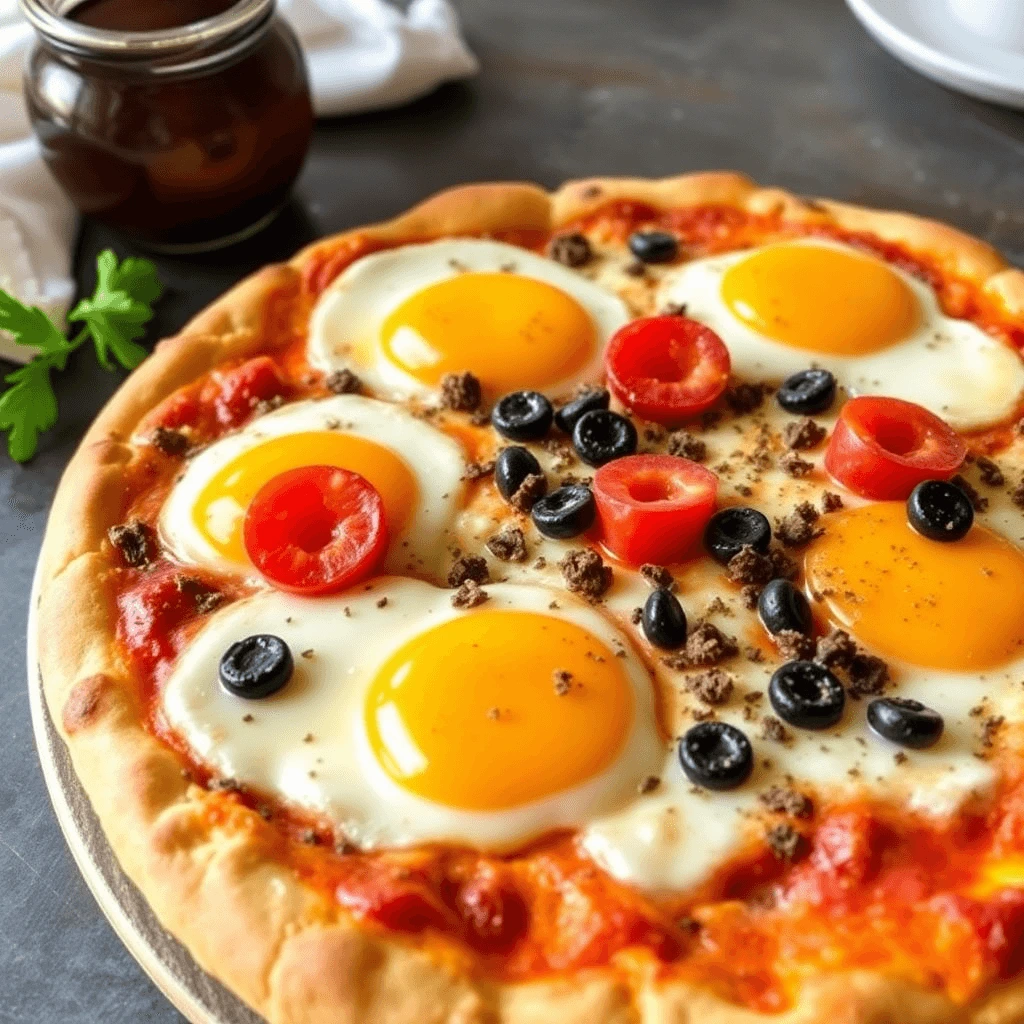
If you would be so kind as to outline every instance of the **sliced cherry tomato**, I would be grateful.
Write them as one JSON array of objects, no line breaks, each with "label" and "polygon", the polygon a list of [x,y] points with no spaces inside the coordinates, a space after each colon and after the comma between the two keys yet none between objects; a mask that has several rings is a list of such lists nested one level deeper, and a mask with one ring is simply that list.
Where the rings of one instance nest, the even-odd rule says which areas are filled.
[{"label": "sliced cherry tomato", "polygon": [[901,500],[907,498],[917,484],[928,479],[948,479],[959,469],[966,455],[966,446],[957,433],[940,418],[917,404],[893,398],[863,396],[850,400],[844,407],[833,431],[824,459],[825,468],[838,482],[859,495],[874,500]]},{"label": "sliced cherry tomato", "polygon": [[699,414],[711,406],[725,390],[732,367],[728,350],[717,334],[706,326],[683,316],[666,315],[639,319],[631,322],[616,332],[606,348],[605,366],[609,387],[618,400],[639,416],[666,425],[676,425]]},{"label": "sliced cherry tomato", "polygon": [[680,561],[700,538],[716,506],[718,479],[712,472],[695,462],[671,455],[636,455],[617,459],[600,468],[594,477],[593,486],[598,518],[605,546],[618,558],[635,565],[650,563],[665,565]]},{"label": "sliced cherry tomato", "polygon": [[383,502],[377,490],[363,476],[338,467],[315,465],[292,469],[273,478],[254,496],[244,519],[243,537],[249,559],[266,578],[283,589],[305,594],[320,594],[339,590],[368,577],[380,562],[388,546],[388,537]]}]

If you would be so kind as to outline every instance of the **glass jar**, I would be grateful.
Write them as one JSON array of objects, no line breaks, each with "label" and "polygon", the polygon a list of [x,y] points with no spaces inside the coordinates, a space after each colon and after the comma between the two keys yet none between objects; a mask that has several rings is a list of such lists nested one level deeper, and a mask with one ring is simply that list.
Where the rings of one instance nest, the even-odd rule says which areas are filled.
[{"label": "glass jar", "polygon": [[313,114],[304,60],[294,32],[275,14],[272,0],[54,0],[21,0],[22,9],[39,34],[25,73],[25,94],[30,117],[49,167],[79,210],[162,252],[198,252],[230,244],[260,230],[281,209],[303,163],[312,133]]}]

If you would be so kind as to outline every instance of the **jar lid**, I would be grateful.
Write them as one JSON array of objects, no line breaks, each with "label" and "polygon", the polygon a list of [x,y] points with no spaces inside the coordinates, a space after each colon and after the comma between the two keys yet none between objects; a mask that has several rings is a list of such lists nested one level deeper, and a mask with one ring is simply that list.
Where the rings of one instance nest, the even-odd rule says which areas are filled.
[{"label": "jar lid", "polygon": [[275,0],[240,0],[219,14],[178,27],[143,32],[117,31],[84,25],[67,16],[83,0],[18,0],[23,14],[47,43],[64,52],[90,59],[142,65],[147,73],[156,74],[200,70],[229,59],[252,44],[253,40],[268,26],[274,12]]}]

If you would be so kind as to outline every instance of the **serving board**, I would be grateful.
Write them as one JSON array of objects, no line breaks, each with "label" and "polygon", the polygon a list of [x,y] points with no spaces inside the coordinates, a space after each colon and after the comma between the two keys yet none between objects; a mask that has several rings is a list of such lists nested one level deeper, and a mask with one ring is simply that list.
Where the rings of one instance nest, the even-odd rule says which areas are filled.
[{"label": "serving board", "polygon": [[121,941],[157,987],[191,1024],[265,1024],[262,1019],[196,963],[186,949],[160,925],[149,905],[121,869],[105,837],[90,802],[75,773],[68,751],[54,724],[44,696],[37,654],[36,612],[39,570],[37,566],[32,588],[27,634],[27,659],[30,705],[34,736],[48,793],[60,826],[78,868],[100,908]]}]

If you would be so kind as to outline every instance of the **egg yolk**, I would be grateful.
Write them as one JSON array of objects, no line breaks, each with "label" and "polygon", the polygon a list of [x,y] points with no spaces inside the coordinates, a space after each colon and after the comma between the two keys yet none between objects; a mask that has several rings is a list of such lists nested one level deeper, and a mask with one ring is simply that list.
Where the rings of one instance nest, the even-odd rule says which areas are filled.
[{"label": "egg yolk", "polygon": [[243,521],[250,502],[263,485],[279,474],[292,469],[312,465],[326,465],[346,469],[361,475],[377,489],[382,498],[391,535],[399,533],[415,506],[418,491],[415,479],[405,462],[391,450],[365,438],[334,431],[309,431],[278,436],[242,453],[216,473],[204,487],[192,509],[193,522],[200,533],[220,556],[240,564],[249,562],[243,544]]},{"label": "egg yolk", "polygon": [[424,798],[455,808],[480,811],[509,808],[537,801],[587,781],[612,764],[630,732],[634,712],[632,688],[621,660],[584,628],[561,619],[535,613],[487,609],[455,619],[419,635],[395,652],[375,675],[365,701],[365,723],[371,747],[386,772],[403,787]]},{"label": "egg yolk", "polygon": [[882,261],[862,254],[826,246],[784,243],[764,248],[732,265],[723,276],[721,291],[724,302],[738,319],[759,333],[795,348],[828,354],[854,356],[880,351],[905,338],[916,327],[920,315],[916,296],[906,282]]},{"label": "egg yolk", "polygon": [[437,283],[409,297],[389,315],[382,326],[381,342],[385,356],[402,370],[428,385],[436,385],[446,373],[472,371],[490,394],[495,395],[527,387],[544,389],[581,371],[592,358],[596,344],[595,327],[587,311],[568,294],[545,282],[511,273],[463,273]]},{"label": "egg yolk", "polygon": [[826,533],[812,544],[804,558],[807,587],[832,620],[879,654],[920,666],[960,671],[992,668],[1024,654],[1024,554],[1007,540],[976,524],[959,542],[936,542],[920,536],[908,523],[904,503],[886,502],[846,510],[829,517]]}]

